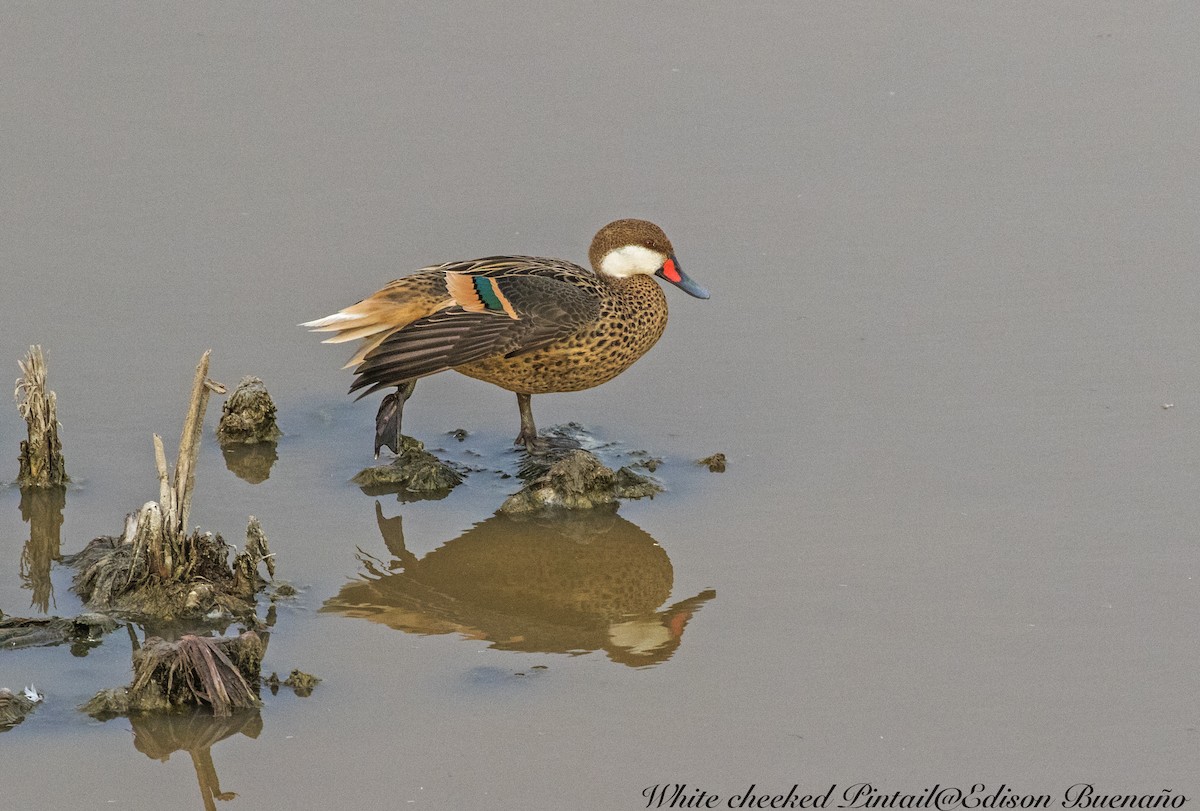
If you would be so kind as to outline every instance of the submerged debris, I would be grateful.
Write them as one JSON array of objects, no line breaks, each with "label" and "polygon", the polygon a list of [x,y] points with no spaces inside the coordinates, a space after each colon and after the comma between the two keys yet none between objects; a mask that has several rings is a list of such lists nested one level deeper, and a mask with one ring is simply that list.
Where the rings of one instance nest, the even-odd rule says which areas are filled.
[{"label": "submerged debris", "polygon": [[187,634],[174,643],[152,636],[133,655],[134,679],[128,687],[102,691],[80,709],[87,714],[102,717],[168,709],[183,706],[208,705],[214,716],[229,716],[235,710],[262,706],[256,688],[261,677],[261,665],[266,643],[252,630],[230,638],[212,638]]},{"label": "submerged debris", "polygon": [[263,680],[273,694],[276,694],[281,686],[290,686],[298,697],[309,697],[315,688],[322,680],[315,676],[303,672],[294,668],[286,679],[280,680],[277,674],[273,673]]},{"label": "submerged debris", "polygon": [[282,434],[276,423],[276,407],[262,380],[256,377],[246,376],[223,404],[223,412],[216,430],[217,439],[222,445],[239,444],[251,445],[276,441]]},{"label": "submerged debris", "polygon": [[148,502],[136,513],[128,516],[122,536],[95,538],[83,551],[65,561],[79,569],[72,587],[90,607],[167,620],[186,617],[224,619],[253,613],[256,593],[265,583],[254,570],[264,560],[271,575],[274,569],[261,527],[252,516],[249,522],[246,547],[230,567],[228,560],[229,547],[219,535],[187,531],[205,409],[209,392],[225,390],[207,379],[209,352],[205,352],[197,368],[173,477],[169,474],[161,437],[153,435],[160,490],[160,502]]},{"label": "submerged debris", "polygon": [[364,469],[351,480],[371,496],[395,492],[425,498],[442,498],[465,479],[457,469],[425,450],[423,443],[409,436],[402,436],[399,453],[391,463]]},{"label": "submerged debris", "polygon": [[44,700],[42,695],[38,693],[36,689],[30,686],[19,692],[15,692],[7,688],[0,688],[0,733],[22,722],[27,715],[40,703]]},{"label": "submerged debris", "polygon": [[724,453],[719,452],[698,460],[695,464],[707,467],[710,472],[721,473],[726,471],[726,458]]},{"label": "submerged debris", "polygon": [[23,376],[17,381],[14,395],[21,415],[27,423],[27,439],[21,442],[19,459],[20,467],[17,483],[23,487],[55,487],[64,485],[69,481],[58,430],[56,395],[46,387],[46,368],[42,349],[38,344],[30,347],[25,359],[18,362]]},{"label": "submerged debris", "polygon": [[0,649],[14,649],[51,646],[67,643],[82,644],[81,652],[97,643],[103,635],[118,628],[118,622],[107,615],[96,613],[85,613],[73,618],[53,617],[23,618],[19,617],[0,617]]},{"label": "submerged debris", "polygon": [[636,467],[645,468],[648,472],[653,473],[664,463],[662,458],[650,456],[646,451],[634,451],[629,454],[638,457],[638,461],[633,462],[629,467]]},{"label": "submerged debris", "polygon": [[584,509],[615,503],[617,498],[639,498],[656,494],[662,490],[659,485],[625,467],[616,472],[606,466],[592,453],[579,449],[571,449],[548,457],[528,456],[518,475],[527,483],[519,492],[509,497],[500,508],[501,512],[509,514],[531,512],[547,508]]}]

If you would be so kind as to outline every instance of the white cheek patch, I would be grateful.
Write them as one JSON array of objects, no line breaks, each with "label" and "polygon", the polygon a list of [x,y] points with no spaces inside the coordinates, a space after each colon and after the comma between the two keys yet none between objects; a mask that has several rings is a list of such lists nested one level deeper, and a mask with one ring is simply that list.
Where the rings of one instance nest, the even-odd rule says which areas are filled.
[{"label": "white cheek patch", "polygon": [[606,275],[621,278],[627,277],[639,273],[653,275],[665,262],[667,257],[660,253],[640,245],[630,245],[608,252],[601,261],[600,270]]}]

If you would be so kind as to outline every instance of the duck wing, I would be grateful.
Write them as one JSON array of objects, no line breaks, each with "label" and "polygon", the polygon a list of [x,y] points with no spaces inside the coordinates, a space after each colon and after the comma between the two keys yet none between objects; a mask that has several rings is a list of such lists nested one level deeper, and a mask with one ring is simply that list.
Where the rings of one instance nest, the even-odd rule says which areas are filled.
[{"label": "duck wing", "polygon": [[366,389],[360,396],[422,376],[496,356],[512,357],[530,351],[572,334],[595,319],[601,310],[595,282],[580,267],[544,260],[532,265],[528,257],[509,257],[445,266],[446,286],[455,303],[395,331],[364,355],[355,370],[356,379],[350,390]]}]

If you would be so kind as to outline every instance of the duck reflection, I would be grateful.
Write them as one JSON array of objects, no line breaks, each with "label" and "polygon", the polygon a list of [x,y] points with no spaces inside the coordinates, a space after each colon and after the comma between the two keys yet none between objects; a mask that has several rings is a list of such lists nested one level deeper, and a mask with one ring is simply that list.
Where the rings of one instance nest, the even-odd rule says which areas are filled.
[{"label": "duck reflection", "polygon": [[50,575],[52,564],[62,559],[61,546],[61,530],[64,520],[63,515],[66,499],[66,489],[62,487],[23,487],[20,491],[20,509],[22,520],[30,524],[30,537],[22,549],[19,572],[23,587],[32,591],[31,605],[42,613],[48,612],[53,596],[53,589]]},{"label": "duck reflection", "polygon": [[258,710],[245,710],[226,717],[215,717],[206,709],[189,713],[156,713],[134,714],[129,717],[133,732],[135,748],[149,757],[165,762],[177,751],[186,751],[192,760],[205,809],[211,811],[216,808],[215,800],[227,801],[236,798],[236,793],[222,791],[210,748],[225,739],[239,733],[254,739],[260,734],[263,724]]},{"label": "duck reflection", "polygon": [[387,519],[376,501],[376,519],[387,547],[395,559],[383,569],[373,561],[364,561],[367,570],[362,579],[347,584],[320,610],[365,618],[405,632],[421,634],[459,633],[467,637],[489,640],[494,648],[516,651],[579,654],[603,649],[611,660],[634,667],[659,664],[670,658],[681,642],[684,629],[695,612],[716,594],[712,589],[660,609],[673,590],[673,569],[667,553],[650,535],[613,511],[597,510],[543,517],[495,515],[419,559],[406,549],[400,516]]}]

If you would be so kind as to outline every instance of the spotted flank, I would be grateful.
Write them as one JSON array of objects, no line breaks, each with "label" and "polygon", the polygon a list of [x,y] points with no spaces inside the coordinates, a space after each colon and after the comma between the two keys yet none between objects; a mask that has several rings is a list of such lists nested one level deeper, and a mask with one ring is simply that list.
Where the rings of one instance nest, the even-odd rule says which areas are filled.
[{"label": "spotted flank", "polygon": [[503,313],[515,320],[520,319],[508,298],[502,293],[496,279],[485,276],[475,276],[446,270],[446,284],[450,294],[458,305],[471,312],[482,312]]}]

